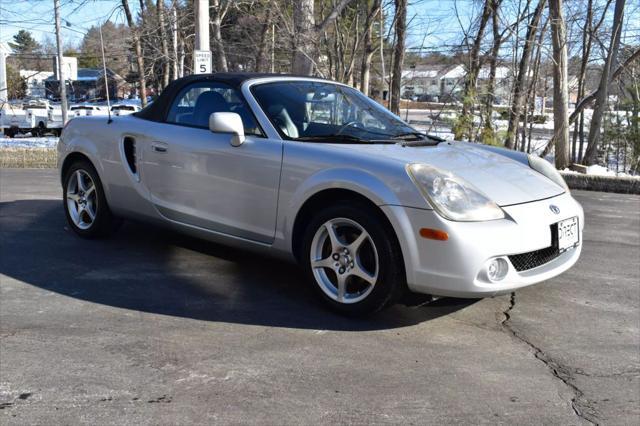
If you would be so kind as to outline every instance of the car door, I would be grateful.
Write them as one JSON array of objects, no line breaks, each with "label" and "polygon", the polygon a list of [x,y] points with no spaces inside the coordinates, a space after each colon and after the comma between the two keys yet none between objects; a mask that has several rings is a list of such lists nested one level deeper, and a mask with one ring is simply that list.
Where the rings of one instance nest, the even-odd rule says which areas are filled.
[{"label": "car door", "polygon": [[[206,81],[192,84],[186,87],[176,96],[163,123],[154,123],[147,134],[143,156],[143,179],[149,190],[151,200],[162,215],[173,221],[243,238],[266,243],[274,241],[278,191],[283,152],[281,140],[267,139],[261,130],[248,106],[236,90],[221,83]],[[230,144],[231,134],[212,133],[208,127],[208,118],[212,112],[236,112],[241,116],[245,129],[246,140],[241,146],[235,147]]]}]

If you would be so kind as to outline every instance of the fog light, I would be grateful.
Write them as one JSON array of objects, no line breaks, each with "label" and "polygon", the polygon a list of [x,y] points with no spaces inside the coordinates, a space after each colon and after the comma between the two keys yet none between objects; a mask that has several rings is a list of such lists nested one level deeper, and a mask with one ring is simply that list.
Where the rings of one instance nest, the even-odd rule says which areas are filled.
[{"label": "fog light", "polygon": [[499,281],[503,279],[507,275],[508,269],[508,265],[507,261],[503,258],[496,258],[489,261],[487,265],[487,274],[488,278],[492,281]]}]

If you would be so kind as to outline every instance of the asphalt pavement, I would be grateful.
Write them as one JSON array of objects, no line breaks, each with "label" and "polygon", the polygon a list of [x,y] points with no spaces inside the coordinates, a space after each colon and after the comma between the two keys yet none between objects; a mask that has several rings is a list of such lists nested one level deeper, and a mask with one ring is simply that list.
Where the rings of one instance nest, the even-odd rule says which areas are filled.
[{"label": "asphalt pavement", "polygon": [[264,424],[383,423],[640,424],[640,196],[574,191],[586,214],[583,255],[577,265],[564,275],[508,296],[478,301],[443,299],[422,307],[397,306],[371,318],[355,320],[336,316],[317,303],[298,270],[293,265],[178,235],[160,228],[128,222],[109,240],[87,241],[76,237],[68,228],[63,214],[59,181],[54,170],[0,170],[0,422],[4,424],[168,424],[257,423]]}]

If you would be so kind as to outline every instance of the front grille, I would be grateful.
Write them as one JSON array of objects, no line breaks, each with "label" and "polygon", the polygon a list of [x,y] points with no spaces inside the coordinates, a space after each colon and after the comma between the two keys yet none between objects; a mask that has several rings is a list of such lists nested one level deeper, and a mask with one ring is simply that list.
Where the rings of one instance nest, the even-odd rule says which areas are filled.
[{"label": "front grille", "polygon": [[518,271],[524,271],[538,267],[547,263],[558,257],[560,253],[558,243],[558,231],[557,224],[551,224],[550,229],[552,240],[552,245],[549,247],[530,252],[513,255],[508,256],[515,269]]}]

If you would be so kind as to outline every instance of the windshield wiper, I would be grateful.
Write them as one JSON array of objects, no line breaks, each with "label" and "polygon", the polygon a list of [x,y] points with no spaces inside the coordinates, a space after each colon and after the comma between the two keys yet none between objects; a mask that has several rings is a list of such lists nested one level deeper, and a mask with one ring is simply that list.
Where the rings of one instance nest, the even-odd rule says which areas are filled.
[{"label": "windshield wiper", "polygon": [[344,143],[384,143],[393,144],[398,142],[393,140],[387,139],[363,139],[355,136],[343,134],[329,134],[327,135],[322,135],[304,136],[291,139],[297,141],[313,142]]},{"label": "windshield wiper", "polygon": [[[409,132],[397,135],[392,138],[401,141],[401,146],[433,146],[445,141],[445,139],[433,135],[416,132]],[[414,136],[417,139],[405,139],[403,138]]]}]

